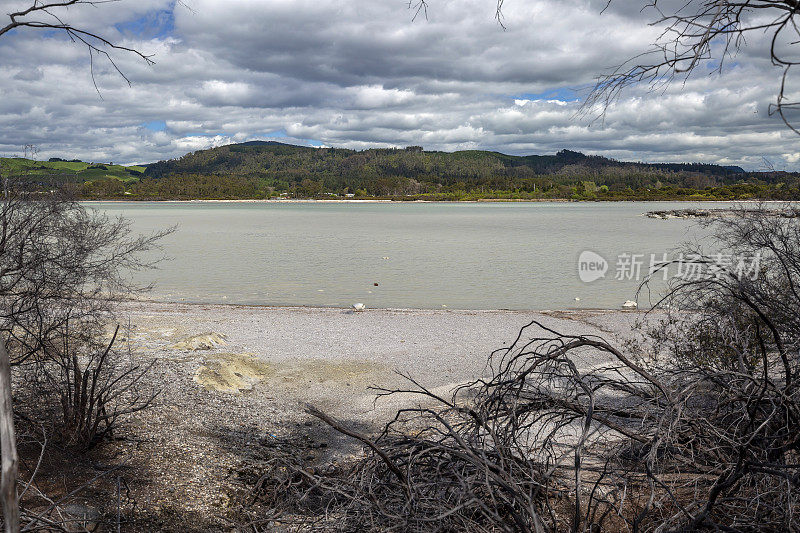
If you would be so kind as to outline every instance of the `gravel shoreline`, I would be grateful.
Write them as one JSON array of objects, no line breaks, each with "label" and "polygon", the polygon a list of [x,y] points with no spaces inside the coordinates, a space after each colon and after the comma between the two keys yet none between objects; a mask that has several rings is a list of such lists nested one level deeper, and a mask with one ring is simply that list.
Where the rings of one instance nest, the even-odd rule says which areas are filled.
[{"label": "gravel shoreline", "polygon": [[[421,382],[433,388],[451,387],[484,375],[489,354],[514,339],[522,326],[536,320],[563,333],[599,335],[610,339],[627,335],[639,313],[615,311],[493,311],[369,309],[363,312],[333,308],[291,308],[220,305],[137,303],[124,304],[123,315],[130,318],[130,342],[136,352],[157,361],[156,366],[171,367],[178,382],[185,384],[181,389],[193,388],[209,401],[243,395],[255,401],[263,397],[273,397],[277,389],[283,393],[272,406],[278,409],[290,408],[292,403],[320,400],[337,415],[368,417],[372,407],[370,385],[389,386],[403,380],[396,372],[408,373]],[[244,376],[251,387],[238,392],[213,390],[193,381],[199,369],[211,365],[218,371],[221,362],[235,366],[243,361],[259,376]],[[187,338],[208,333],[220,334],[225,340],[222,344],[194,351],[174,346]],[[368,410],[362,410],[366,398],[370,398]],[[290,409],[278,415],[293,417]]]},{"label": "gravel shoreline", "polygon": [[[535,320],[563,333],[599,335],[611,341],[627,338],[640,313],[617,311],[557,311],[549,312],[368,309],[362,312],[330,308],[287,308],[130,302],[123,305],[119,316],[126,320],[124,342],[137,362],[153,365],[145,384],[161,392],[154,405],[128,422],[125,433],[132,437],[116,445],[143,476],[130,486],[137,502],[137,523],[166,530],[178,530],[187,517],[195,517],[198,531],[230,527],[228,514],[242,489],[234,474],[264,442],[301,438],[309,442],[316,460],[324,461],[358,452],[359,447],[305,414],[302,407],[307,401],[348,424],[368,433],[387,420],[399,407],[413,405],[415,398],[396,396],[376,402],[371,386],[392,387],[404,384],[403,372],[443,395],[457,385],[484,376],[489,353],[514,341],[521,327]],[[211,332],[208,349],[188,350],[193,341]],[[580,365],[594,365],[602,362],[585,360]]]}]

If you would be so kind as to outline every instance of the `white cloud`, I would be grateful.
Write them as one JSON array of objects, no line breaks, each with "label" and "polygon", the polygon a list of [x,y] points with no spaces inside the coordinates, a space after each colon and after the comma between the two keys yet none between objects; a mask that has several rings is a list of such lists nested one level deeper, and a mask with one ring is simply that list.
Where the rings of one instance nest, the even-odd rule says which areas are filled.
[{"label": "white cloud", "polygon": [[[777,71],[768,63],[763,43],[756,37],[723,75],[700,76],[658,93],[639,88],[626,93],[601,122],[575,117],[580,105],[556,90],[590,86],[594,76],[646,48],[659,29],[648,26],[637,2],[615,2],[608,13],[599,15],[605,3],[599,0],[550,0],[506,2],[505,31],[493,19],[493,2],[484,0],[444,0],[430,4],[429,19],[414,20],[403,2],[316,0],[189,0],[191,10],[178,7],[170,35],[157,35],[145,28],[139,39],[132,31],[136,18],[174,7],[171,0],[125,0],[92,8],[70,9],[69,20],[122,40],[123,44],[154,54],[155,67],[124,53],[113,56],[134,85],[130,88],[109,63],[95,57],[94,76],[103,98],[95,90],[86,50],[59,37],[21,31],[0,38],[0,153],[17,153],[25,143],[38,144],[43,155],[138,163],[174,157],[193,150],[286,132],[286,140],[314,139],[326,145],[356,148],[421,144],[430,149],[486,148],[514,153],[547,153],[566,148],[628,159],[660,161],[703,160],[758,167],[763,155],[798,169],[797,138],[767,111],[777,89]],[[165,122],[166,131],[151,131],[141,125]]]}]

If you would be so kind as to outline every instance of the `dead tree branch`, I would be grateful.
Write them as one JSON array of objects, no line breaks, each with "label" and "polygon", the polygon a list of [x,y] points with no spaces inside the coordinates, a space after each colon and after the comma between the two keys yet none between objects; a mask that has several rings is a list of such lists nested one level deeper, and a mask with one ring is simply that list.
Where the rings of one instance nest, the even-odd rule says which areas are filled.
[{"label": "dead tree branch", "polygon": [[[749,209],[717,222],[716,236],[725,253],[761,257],[761,271],[743,276],[735,267],[710,269],[700,279],[677,281],[662,302],[664,310],[644,324],[645,339],[622,350],[595,336],[566,335],[535,321],[524,327],[512,344],[491,354],[487,376],[457,389],[446,399],[411,379],[408,388],[378,391],[380,395],[415,394],[419,407],[401,409],[376,439],[355,436],[367,445],[361,458],[332,470],[311,470],[284,458],[276,460],[257,486],[281,487],[268,493],[256,490],[255,496],[270,505],[272,521],[302,509],[331,530],[396,531],[698,531],[800,530],[800,332],[800,223]],[[331,426],[349,436],[358,435],[337,421]],[[265,479],[284,471],[275,483]],[[713,257],[701,257],[710,266]]]},{"label": "dead tree branch", "polygon": [[800,5],[796,0],[690,0],[682,3],[672,4],[659,0],[647,0],[642,3],[642,10],[656,14],[650,25],[660,28],[660,36],[650,49],[636,56],[597,78],[596,84],[583,105],[583,112],[603,116],[610,105],[616,101],[624,90],[637,85],[646,85],[652,90],[661,90],[677,79],[686,79],[703,65],[713,61],[717,72],[722,72],[730,59],[746,46],[750,34],[767,34],[770,40],[769,61],[781,70],[780,87],[774,103],[770,107],[769,114],[777,114],[790,129],[800,133],[793,124],[790,112],[800,109],[800,104],[791,97],[793,89],[789,87],[789,75],[800,61],[796,46],[800,39],[800,29],[797,25]]}]

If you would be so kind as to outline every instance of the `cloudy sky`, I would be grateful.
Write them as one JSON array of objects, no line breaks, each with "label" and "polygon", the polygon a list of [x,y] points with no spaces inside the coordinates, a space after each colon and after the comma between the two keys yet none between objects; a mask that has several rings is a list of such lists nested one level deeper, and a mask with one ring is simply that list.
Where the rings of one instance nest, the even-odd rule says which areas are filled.
[{"label": "cloudy sky", "polygon": [[[800,171],[800,138],[767,113],[778,87],[780,71],[770,64],[761,38],[752,35],[747,49],[731,60],[721,76],[711,63],[690,80],[654,93],[643,88],[626,91],[601,122],[575,116],[594,76],[644,50],[655,39],[659,28],[646,25],[654,13],[639,13],[640,2],[621,0],[603,14],[601,0],[505,0],[503,29],[494,18],[495,0],[430,0],[427,16],[414,17],[407,0],[186,0],[176,7],[173,0],[122,0],[115,3],[77,7],[58,14],[66,21],[152,55],[154,66],[121,52],[113,57],[133,85],[129,86],[103,58],[94,57],[94,89],[87,48],[72,44],[62,35],[24,29],[0,36],[0,155],[22,154],[24,144],[38,145],[40,159],[54,156],[123,163],[150,162],[217,145],[256,139],[271,139],[301,144],[357,148],[416,145],[435,150],[488,149],[517,154],[545,154],[565,148],[627,160],[662,161],[708,161],[759,169],[765,156],[779,168]],[[4,13],[31,1],[3,0]]]}]

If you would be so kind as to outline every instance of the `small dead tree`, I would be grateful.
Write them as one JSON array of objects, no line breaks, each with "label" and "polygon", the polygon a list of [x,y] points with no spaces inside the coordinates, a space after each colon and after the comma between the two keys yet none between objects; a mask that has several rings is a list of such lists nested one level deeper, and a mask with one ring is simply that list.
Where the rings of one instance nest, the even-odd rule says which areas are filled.
[{"label": "small dead tree", "polygon": [[141,376],[139,368],[118,369],[119,354],[113,346],[116,335],[106,341],[107,325],[115,320],[115,304],[120,296],[128,296],[143,289],[132,284],[128,278],[131,272],[152,266],[158,258],[146,259],[141,255],[151,249],[168,231],[142,236],[132,235],[128,222],[88,210],[61,194],[12,193],[0,207],[0,230],[5,237],[0,243],[0,330],[7,340],[12,364],[23,367],[23,374],[28,375],[39,397],[31,406],[42,406],[50,391],[55,394],[61,407],[61,435],[65,443],[81,448],[90,447],[109,432],[118,418],[149,403],[149,398],[134,398],[124,402],[117,402],[135,386]]},{"label": "small dead tree", "polygon": [[[33,0],[30,4],[8,14],[8,23],[0,28],[0,38],[13,30],[26,29],[64,32],[72,42],[84,45],[89,50],[90,69],[94,83],[94,57],[99,54],[107,59],[118,73],[130,84],[130,81],[115,63],[110,51],[117,51],[134,54],[148,63],[153,63],[151,58],[138,50],[121,45],[110,40],[97,33],[79,28],[65,21],[64,15],[67,9],[84,6],[92,6],[119,0],[55,0],[49,1]],[[10,402],[3,402],[0,406],[0,438],[3,444],[4,457],[2,466],[0,486],[4,489],[13,485],[11,478],[16,478],[16,472],[12,461],[8,461],[4,458],[16,453],[14,433],[8,433],[9,428],[13,428],[13,415]],[[4,512],[6,531],[19,531],[19,514],[15,491],[1,490],[0,495]],[[15,270],[10,261],[4,261],[9,258],[5,232],[8,228],[6,215],[9,213],[10,203],[7,184],[4,180],[4,222],[0,258],[4,264],[3,269]],[[2,355],[6,351],[0,345],[0,397],[10,397],[11,393],[9,388],[11,383],[10,366]],[[23,308],[22,314],[28,314],[38,306]],[[7,318],[16,314],[6,309],[5,314]],[[12,281],[11,288],[17,285]],[[5,330],[10,332],[16,329]]]},{"label": "small dead tree", "polygon": [[[158,256],[148,259],[141,254],[151,251],[165,232],[141,236],[132,234],[129,223],[85,208],[62,192],[45,193],[29,192],[6,183],[5,195],[0,201],[0,340],[7,349],[9,373],[12,365],[34,376],[37,383],[49,385],[46,390],[60,398],[62,409],[60,436],[63,442],[79,449],[89,448],[110,431],[117,418],[148,404],[149,398],[136,398],[134,388],[141,374],[136,368],[117,369],[116,354],[108,343],[107,350],[96,348],[105,336],[106,325],[114,320],[115,303],[119,297],[141,290],[128,280],[132,271],[153,266]],[[41,395],[25,403],[31,414],[44,406],[49,396]],[[6,527],[13,528],[13,511],[7,514]],[[13,420],[11,410],[6,410],[0,419]],[[3,459],[8,473],[3,479],[13,479],[10,466]],[[13,435],[2,443],[13,445]],[[10,390],[4,387],[3,394],[10,397]],[[10,375],[1,384],[10,385]],[[3,457],[13,457],[13,450]]]},{"label": "small dead tree", "polygon": [[39,415],[36,419],[48,419],[56,431],[56,438],[62,446],[77,452],[87,451],[115,433],[121,420],[148,407],[156,395],[150,388],[140,386],[141,379],[153,365],[135,365],[129,353],[127,358],[115,346],[120,326],[115,328],[110,340],[106,340],[105,331],[98,331],[93,323],[67,323],[68,329],[61,332],[56,344],[48,343],[28,374],[27,388],[37,400],[38,408],[33,407],[30,401],[25,402],[29,410]]}]

